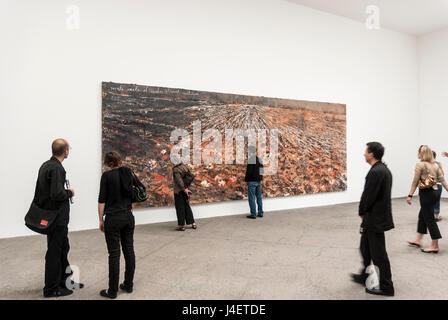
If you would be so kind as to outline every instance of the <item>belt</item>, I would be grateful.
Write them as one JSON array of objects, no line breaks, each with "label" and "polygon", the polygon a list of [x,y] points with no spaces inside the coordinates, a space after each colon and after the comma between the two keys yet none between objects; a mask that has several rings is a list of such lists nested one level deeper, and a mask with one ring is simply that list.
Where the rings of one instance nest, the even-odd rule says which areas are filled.
[{"label": "belt", "polygon": [[108,216],[123,215],[132,214],[132,210],[130,209],[114,209],[112,210],[108,210],[104,212],[104,215]]}]

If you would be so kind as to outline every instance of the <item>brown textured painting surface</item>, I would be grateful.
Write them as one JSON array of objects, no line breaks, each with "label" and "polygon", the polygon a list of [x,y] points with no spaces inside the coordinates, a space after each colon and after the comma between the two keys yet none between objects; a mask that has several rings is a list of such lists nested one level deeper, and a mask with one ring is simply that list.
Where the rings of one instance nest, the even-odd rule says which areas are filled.
[{"label": "brown textured painting surface", "polygon": [[[202,125],[202,131],[211,128],[219,129],[223,137],[223,159],[224,157],[224,128],[257,129],[278,129],[278,169],[276,174],[264,176],[262,187],[264,197],[278,197],[325,192],[346,191],[346,105],[240,95],[105,82],[102,85],[102,151],[117,150],[123,157],[125,165],[131,167],[148,189],[149,200],[139,206],[151,207],[170,206],[174,204],[172,184],[172,164],[170,160],[170,152],[174,144],[170,142],[171,132],[177,128],[187,129],[192,136],[193,121],[200,120]],[[193,192],[191,199],[191,204],[241,199],[247,199],[247,187],[244,181],[245,165],[202,164],[189,166],[196,177],[190,188]]]}]

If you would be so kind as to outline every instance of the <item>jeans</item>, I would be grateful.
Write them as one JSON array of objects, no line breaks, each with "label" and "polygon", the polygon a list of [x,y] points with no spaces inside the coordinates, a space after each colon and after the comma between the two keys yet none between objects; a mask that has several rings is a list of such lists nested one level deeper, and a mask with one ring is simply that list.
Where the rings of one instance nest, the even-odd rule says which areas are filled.
[{"label": "jeans", "polygon": [[175,206],[178,223],[179,226],[184,226],[185,224],[189,225],[195,223],[191,207],[190,208],[188,196],[184,191],[182,191],[177,194],[174,194]]},{"label": "jeans", "polygon": [[125,260],[125,276],[124,285],[129,288],[133,288],[133,281],[135,269],[135,256],[133,242],[135,222],[132,212],[118,214],[106,215],[104,226],[104,230],[109,256],[109,293],[117,293],[119,284],[120,254],[120,240]]},{"label": "jeans", "polygon": [[440,203],[443,187],[441,184],[437,184],[438,188],[437,199],[434,209],[434,213],[436,214],[440,214]]},{"label": "jeans", "polygon": [[431,188],[432,189],[424,189],[419,192],[421,208],[418,219],[418,225],[417,232],[421,234],[426,234],[428,229],[432,240],[434,240],[442,238],[434,216],[434,206],[437,200],[437,193],[439,192]]},{"label": "jeans", "polygon": [[248,184],[248,200],[250,208],[250,212],[252,216],[256,216],[257,214],[255,202],[255,198],[257,203],[258,209],[258,215],[263,217],[262,199],[261,182],[257,181],[250,181],[246,184]]},{"label": "jeans", "polygon": [[69,249],[70,249],[68,237],[68,228],[65,226],[56,226],[47,236],[47,252],[45,258],[45,281],[44,294],[53,292],[55,290],[60,286],[65,286],[66,278],[70,276],[72,272],[69,268],[68,255]]}]

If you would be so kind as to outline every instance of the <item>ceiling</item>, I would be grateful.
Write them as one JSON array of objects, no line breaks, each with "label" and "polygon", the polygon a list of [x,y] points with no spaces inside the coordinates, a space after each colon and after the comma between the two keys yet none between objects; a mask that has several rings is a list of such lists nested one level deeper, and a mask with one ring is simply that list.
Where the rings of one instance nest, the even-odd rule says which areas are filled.
[{"label": "ceiling", "polygon": [[389,29],[413,35],[418,36],[448,27],[448,0],[283,0],[333,14],[360,21],[365,22],[368,15],[366,11],[367,6],[372,5],[376,5],[380,10],[380,18],[381,28]]}]

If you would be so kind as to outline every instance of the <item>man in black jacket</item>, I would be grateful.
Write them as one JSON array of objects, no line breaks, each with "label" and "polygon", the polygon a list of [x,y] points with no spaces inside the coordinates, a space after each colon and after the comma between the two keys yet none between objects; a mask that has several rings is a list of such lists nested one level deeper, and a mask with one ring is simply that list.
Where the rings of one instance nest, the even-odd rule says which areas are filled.
[{"label": "man in black jacket", "polygon": [[[54,222],[55,226],[47,236],[47,252],[45,258],[45,286],[43,290],[44,297],[52,297],[65,296],[74,292],[66,287],[66,283],[72,272],[69,267],[70,265],[67,258],[69,250],[68,232],[69,214],[70,209],[69,199],[75,195],[74,189],[65,189],[66,177],[66,172],[62,165],[62,161],[68,157],[70,147],[67,141],[62,139],[57,139],[52,144],[52,152],[53,156],[40,167],[35,192],[34,201],[40,209],[55,210],[58,215]],[[71,280],[72,288],[82,288],[83,284],[76,284]]]},{"label": "man in black jacket", "polygon": [[372,166],[366,177],[365,185],[359,207],[359,215],[362,221],[361,228],[362,235],[361,238],[360,250],[363,259],[364,269],[360,275],[352,274],[353,281],[364,284],[368,277],[366,270],[371,264],[371,260],[379,273],[379,288],[366,288],[367,293],[380,295],[393,296],[394,290],[388,256],[386,251],[385,236],[384,232],[394,228],[391,203],[392,173],[382,161],[384,153],[384,148],[379,142],[372,142],[367,144],[367,148],[365,154],[365,160]]}]

